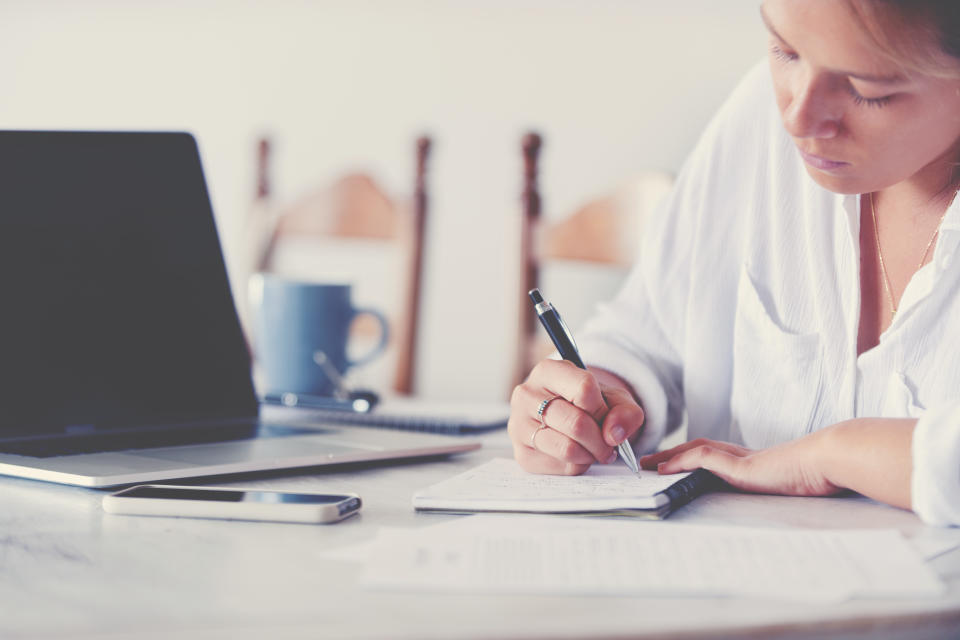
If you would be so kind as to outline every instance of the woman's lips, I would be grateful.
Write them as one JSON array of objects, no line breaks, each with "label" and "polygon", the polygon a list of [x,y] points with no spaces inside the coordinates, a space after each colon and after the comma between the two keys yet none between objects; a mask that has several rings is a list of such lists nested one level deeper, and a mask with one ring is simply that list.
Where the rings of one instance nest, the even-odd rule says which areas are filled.
[{"label": "woman's lips", "polygon": [[815,168],[824,171],[835,171],[850,166],[849,163],[840,161],[833,160],[805,152],[805,151],[799,149],[799,152],[806,163]]}]

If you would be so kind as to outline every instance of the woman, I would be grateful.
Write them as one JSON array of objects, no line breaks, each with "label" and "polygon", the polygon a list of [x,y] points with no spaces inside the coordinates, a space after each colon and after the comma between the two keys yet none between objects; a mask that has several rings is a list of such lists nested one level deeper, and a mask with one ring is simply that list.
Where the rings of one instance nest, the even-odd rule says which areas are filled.
[{"label": "woman", "polygon": [[534,473],[579,474],[592,464],[616,461],[616,445],[628,437],[639,453],[649,452],[687,413],[691,442],[639,459],[642,467],[669,473],[705,467],[743,490],[790,495],[831,495],[846,488],[916,512],[929,523],[960,524],[960,204],[955,197],[960,183],[960,8],[955,0],[766,0],[760,9],[769,33],[769,69],[755,68],[720,110],[681,172],[675,192],[646,233],[641,258],[617,299],[602,307],[578,339],[588,372],[556,360],[542,361],[513,393],[509,431],[518,463]]}]

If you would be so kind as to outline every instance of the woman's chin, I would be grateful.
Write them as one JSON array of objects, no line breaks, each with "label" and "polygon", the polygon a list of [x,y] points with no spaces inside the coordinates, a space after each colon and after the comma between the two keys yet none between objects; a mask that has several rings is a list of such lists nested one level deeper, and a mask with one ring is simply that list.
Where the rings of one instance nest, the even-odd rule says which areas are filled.
[{"label": "woman's chin", "polygon": [[809,165],[804,165],[809,176],[820,186],[834,193],[847,195],[852,194],[858,194],[866,192],[865,186],[860,184],[860,181],[852,176],[844,176],[838,175],[832,172],[826,172],[813,167]]}]

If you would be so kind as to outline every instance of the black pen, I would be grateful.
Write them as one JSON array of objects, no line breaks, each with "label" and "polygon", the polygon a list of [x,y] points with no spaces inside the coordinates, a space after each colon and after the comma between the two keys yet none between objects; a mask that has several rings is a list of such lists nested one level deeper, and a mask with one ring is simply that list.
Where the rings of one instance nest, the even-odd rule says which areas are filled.
[{"label": "black pen", "polygon": [[[539,289],[535,288],[527,293],[534,303],[536,312],[561,358],[570,362],[582,369],[586,369],[578,351],[572,335],[556,310],[551,303],[545,301]],[[621,457],[633,473],[637,473],[639,469],[632,447],[627,439],[617,446]]]}]

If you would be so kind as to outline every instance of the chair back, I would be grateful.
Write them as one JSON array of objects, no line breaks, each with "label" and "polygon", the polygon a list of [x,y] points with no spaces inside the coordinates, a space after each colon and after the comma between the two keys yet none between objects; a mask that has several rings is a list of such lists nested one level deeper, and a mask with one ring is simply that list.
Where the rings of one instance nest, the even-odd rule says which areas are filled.
[{"label": "chair back", "polygon": [[515,385],[525,378],[534,364],[551,353],[554,349],[536,319],[526,292],[540,286],[546,298],[555,304],[573,333],[587,320],[597,304],[616,294],[639,255],[639,249],[645,222],[672,188],[673,176],[665,171],[648,170],[638,173],[609,193],[586,202],[569,215],[552,222],[542,215],[542,201],[538,185],[539,160],[544,138],[536,133],[527,133],[521,144],[524,162],[523,205],[520,235],[521,243],[521,285],[518,294],[520,314],[513,381]]}]

